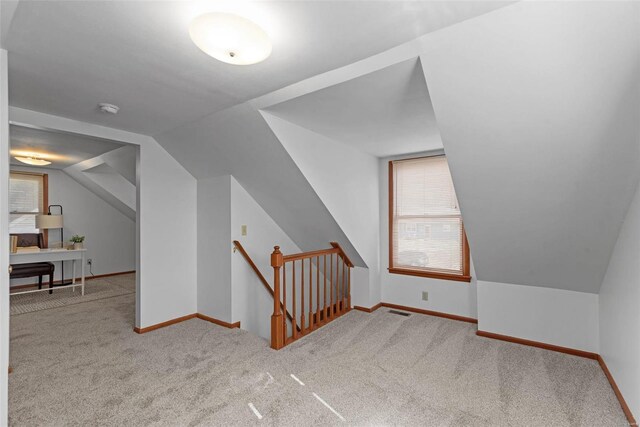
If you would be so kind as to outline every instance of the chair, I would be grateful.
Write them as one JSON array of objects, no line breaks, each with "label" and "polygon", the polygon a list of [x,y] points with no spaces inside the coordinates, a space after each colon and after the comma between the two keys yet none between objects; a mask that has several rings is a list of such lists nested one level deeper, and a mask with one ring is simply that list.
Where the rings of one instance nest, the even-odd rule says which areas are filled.
[{"label": "chair", "polygon": [[[43,276],[48,275],[49,277],[49,293],[52,293],[55,265],[50,262],[38,262],[36,263],[17,264],[12,266],[12,271],[10,274],[10,279],[25,278],[39,276],[38,289],[42,289]],[[40,248],[44,248],[44,238],[42,233],[22,233],[20,234],[10,234],[18,237],[17,247],[29,247],[36,246]]]}]

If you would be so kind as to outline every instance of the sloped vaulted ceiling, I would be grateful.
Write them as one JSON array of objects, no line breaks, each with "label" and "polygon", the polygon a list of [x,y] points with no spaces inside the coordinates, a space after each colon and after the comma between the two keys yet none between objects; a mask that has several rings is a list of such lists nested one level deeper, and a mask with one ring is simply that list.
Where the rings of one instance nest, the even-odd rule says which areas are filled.
[{"label": "sloped vaulted ceiling", "polygon": [[442,145],[419,58],[415,57],[380,69],[266,108],[265,111],[366,153],[379,157],[441,149]]},{"label": "sloped vaulted ceiling", "polygon": [[551,287],[594,293],[598,292],[623,219],[640,174],[640,54],[640,4],[631,2],[524,2],[432,34],[428,38],[422,57],[426,79],[462,209],[478,279],[490,281]]},{"label": "sloped vaulted ceiling", "polygon": [[[187,165],[190,172],[198,178],[232,174],[274,220],[302,250],[315,250],[328,247],[329,241],[338,241],[353,258],[354,263],[360,266],[367,266],[308,182],[257,110],[246,103],[204,118],[197,122],[164,133],[156,138],[181,164]],[[175,145],[180,142],[188,144],[189,150]]]}]

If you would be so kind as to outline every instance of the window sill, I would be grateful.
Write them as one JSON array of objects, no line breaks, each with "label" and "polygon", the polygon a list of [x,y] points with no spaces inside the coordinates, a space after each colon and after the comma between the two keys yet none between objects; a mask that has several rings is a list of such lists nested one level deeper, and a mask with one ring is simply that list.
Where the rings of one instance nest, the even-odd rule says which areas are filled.
[{"label": "window sill", "polygon": [[471,276],[465,275],[460,275],[443,273],[423,271],[421,270],[416,270],[397,268],[388,268],[389,273],[394,274],[407,275],[430,278],[444,280],[449,280],[456,281],[465,282],[469,283],[471,280]]}]

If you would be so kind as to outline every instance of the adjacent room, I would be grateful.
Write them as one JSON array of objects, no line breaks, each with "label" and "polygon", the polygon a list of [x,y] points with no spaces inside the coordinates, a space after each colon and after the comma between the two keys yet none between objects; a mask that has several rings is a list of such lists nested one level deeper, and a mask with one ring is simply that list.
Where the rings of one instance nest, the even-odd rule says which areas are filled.
[{"label": "adjacent room", "polygon": [[0,1],[0,309],[0,425],[193,426],[225,425],[572,426],[636,426],[640,410],[640,288],[636,267],[640,246],[640,3],[633,1],[116,1]]},{"label": "adjacent room", "polygon": [[17,315],[79,302],[135,292],[135,268],[136,148],[111,141],[57,132],[25,125],[11,124],[10,128],[9,229],[11,240],[11,315]]}]

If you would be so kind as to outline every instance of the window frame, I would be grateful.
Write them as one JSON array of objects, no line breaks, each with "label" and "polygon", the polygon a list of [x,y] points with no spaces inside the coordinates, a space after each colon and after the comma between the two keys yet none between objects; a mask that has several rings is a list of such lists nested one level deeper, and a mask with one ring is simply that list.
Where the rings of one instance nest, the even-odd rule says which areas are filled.
[{"label": "window frame", "polygon": [[388,246],[389,253],[388,266],[389,273],[422,277],[435,279],[465,282],[471,282],[470,267],[470,254],[468,242],[463,220],[462,223],[462,274],[448,273],[436,271],[429,271],[421,269],[413,269],[405,267],[394,267],[393,258],[393,229],[395,213],[394,212],[394,174],[393,161],[415,160],[434,157],[446,157],[443,155],[436,155],[434,156],[425,156],[392,160],[388,162],[388,223],[388,233],[389,237]]},{"label": "window frame", "polygon": [[[47,213],[49,204],[48,201],[48,173],[40,173],[27,171],[17,170],[10,170],[10,180],[11,178],[11,174],[18,174],[34,176],[41,176],[43,181],[42,200],[42,205],[43,212],[34,213],[35,216],[41,214],[43,215]],[[48,230],[46,229],[39,232],[43,232],[44,244],[45,248],[49,247],[48,246]],[[9,206],[9,212],[11,212]]]}]

